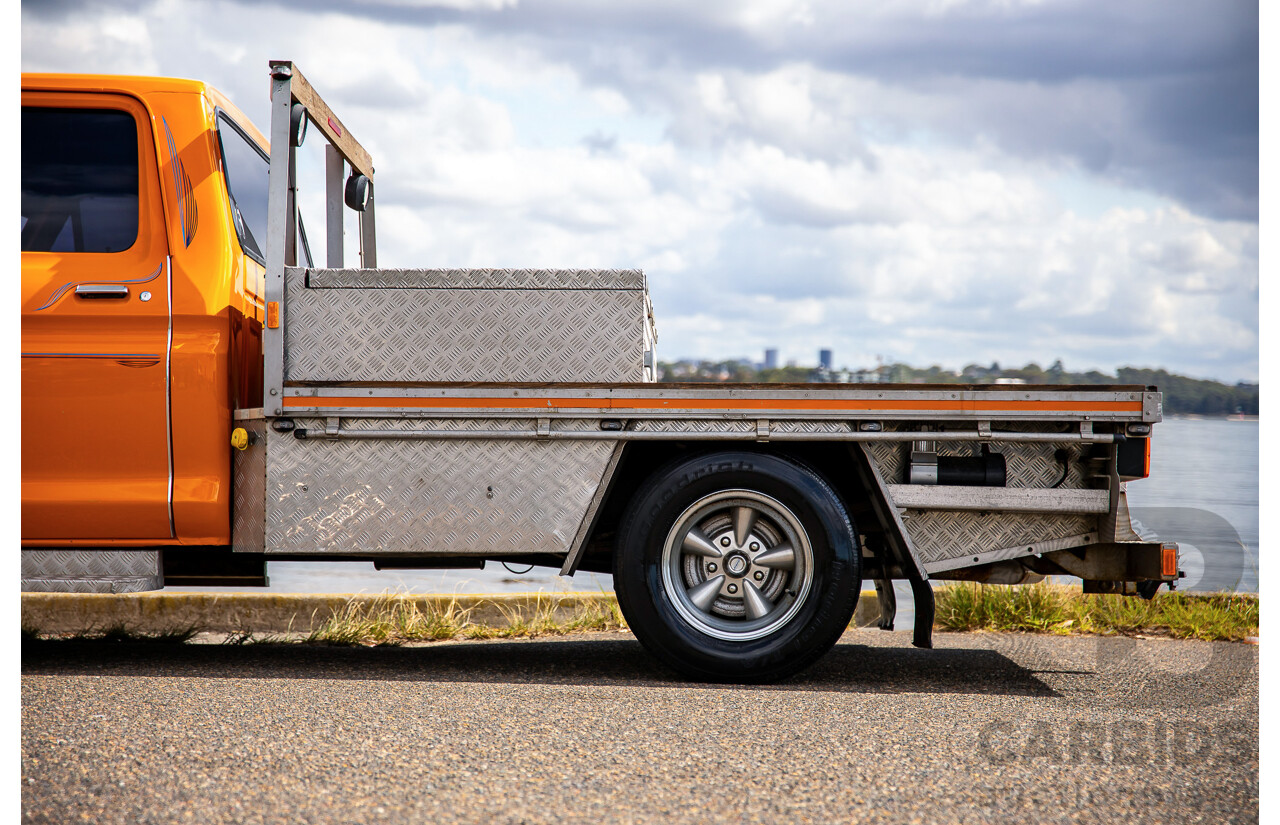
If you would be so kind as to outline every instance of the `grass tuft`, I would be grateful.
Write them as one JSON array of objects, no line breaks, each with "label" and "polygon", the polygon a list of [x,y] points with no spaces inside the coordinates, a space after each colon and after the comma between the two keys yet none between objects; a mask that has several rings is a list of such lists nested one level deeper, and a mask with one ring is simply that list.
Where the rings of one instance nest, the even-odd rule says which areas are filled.
[{"label": "grass tuft", "polygon": [[263,632],[257,632],[249,630],[241,630],[229,634],[220,642],[225,645],[236,646],[269,644],[283,644],[293,640],[286,634]]},{"label": "grass tuft", "polygon": [[463,608],[454,600],[424,610],[413,600],[384,595],[369,601],[350,600],[343,610],[329,618],[308,636],[305,641],[318,644],[378,646],[397,645],[414,641],[435,641],[457,639],[529,638],[594,630],[618,630],[626,627],[615,599],[580,601],[566,616],[565,600],[540,594],[535,598],[531,609],[501,604],[496,605],[505,621],[495,625],[471,620],[472,608]]},{"label": "grass tuft", "polygon": [[1087,595],[1070,586],[1044,582],[1028,585],[1006,586],[958,582],[935,589],[935,627],[950,631],[971,631],[975,630],[1066,634],[1079,633],[1110,635],[1148,634],[1207,640],[1241,640],[1258,634],[1259,602],[1254,595],[1163,593],[1150,600],[1116,595]]},{"label": "grass tuft", "polygon": [[468,611],[459,607],[453,599],[440,609],[422,610],[411,600],[384,595],[369,601],[350,600],[342,611],[332,616],[307,636],[306,642],[336,645],[353,645],[376,646],[396,645],[409,641],[450,639],[456,637],[467,623]]}]

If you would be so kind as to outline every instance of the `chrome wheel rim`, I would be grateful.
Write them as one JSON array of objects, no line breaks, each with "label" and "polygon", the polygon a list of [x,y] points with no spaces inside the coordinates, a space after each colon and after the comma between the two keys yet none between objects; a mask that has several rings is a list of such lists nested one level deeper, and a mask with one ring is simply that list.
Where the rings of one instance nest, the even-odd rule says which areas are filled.
[{"label": "chrome wheel rim", "polygon": [[730,641],[749,641],[771,634],[792,619],[810,593],[813,575],[813,554],[809,539],[797,516],[775,499],[752,490],[736,489],[709,494],[690,505],[675,522],[664,543],[661,565],[663,590],[682,618],[693,628],[712,637]]}]

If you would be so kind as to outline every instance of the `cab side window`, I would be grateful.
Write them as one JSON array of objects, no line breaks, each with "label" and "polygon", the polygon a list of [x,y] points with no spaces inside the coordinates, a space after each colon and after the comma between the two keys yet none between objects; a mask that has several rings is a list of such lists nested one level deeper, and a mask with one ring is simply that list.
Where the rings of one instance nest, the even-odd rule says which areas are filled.
[{"label": "cab side window", "polygon": [[131,113],[108,109],[70,109],[27,106],[22,108],[21,187],[21,251],[111,253],[128,250],[137,241],[139,222],[139,156],[137,126]]},{"label": "cab side window", "polygon": [[218,114],[218,132],[227,187],[231,202],[233,222],[243,251],[260,263],[265,264],[264,252],[267,223],[269,157],[226,116]]}]

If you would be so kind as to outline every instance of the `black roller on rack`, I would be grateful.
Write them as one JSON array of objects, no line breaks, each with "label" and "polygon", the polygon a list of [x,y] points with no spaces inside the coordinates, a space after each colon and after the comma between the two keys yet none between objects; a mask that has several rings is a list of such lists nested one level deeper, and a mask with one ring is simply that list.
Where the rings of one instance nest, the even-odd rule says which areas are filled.
[{"label": "black roller on rack", "polygon": [[977,457],[958,457],[940,456],[937,460],[937,484],[942,485],[969,486],[988,486],[1001,487],[1006,486],[1006,466],[1005,455],[998,453],[988,453]]}]

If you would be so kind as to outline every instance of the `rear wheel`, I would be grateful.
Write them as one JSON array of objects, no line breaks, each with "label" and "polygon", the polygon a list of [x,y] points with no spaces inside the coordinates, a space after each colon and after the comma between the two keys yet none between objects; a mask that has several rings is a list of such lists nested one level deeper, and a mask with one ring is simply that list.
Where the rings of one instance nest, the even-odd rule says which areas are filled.
[{"label": "rear wheel", "polygon": [[745,452],[724,452],[688,459],[659,472],[639,490],[623,519],[615,561],[615,583],[621,608],[635,634],[653,654],[686,675],[703,680],[772,681],[799,671],[828,651],[849,624],[860,588],[859,556],[853,527],[836,494],[810,469],[777,456]]}]

